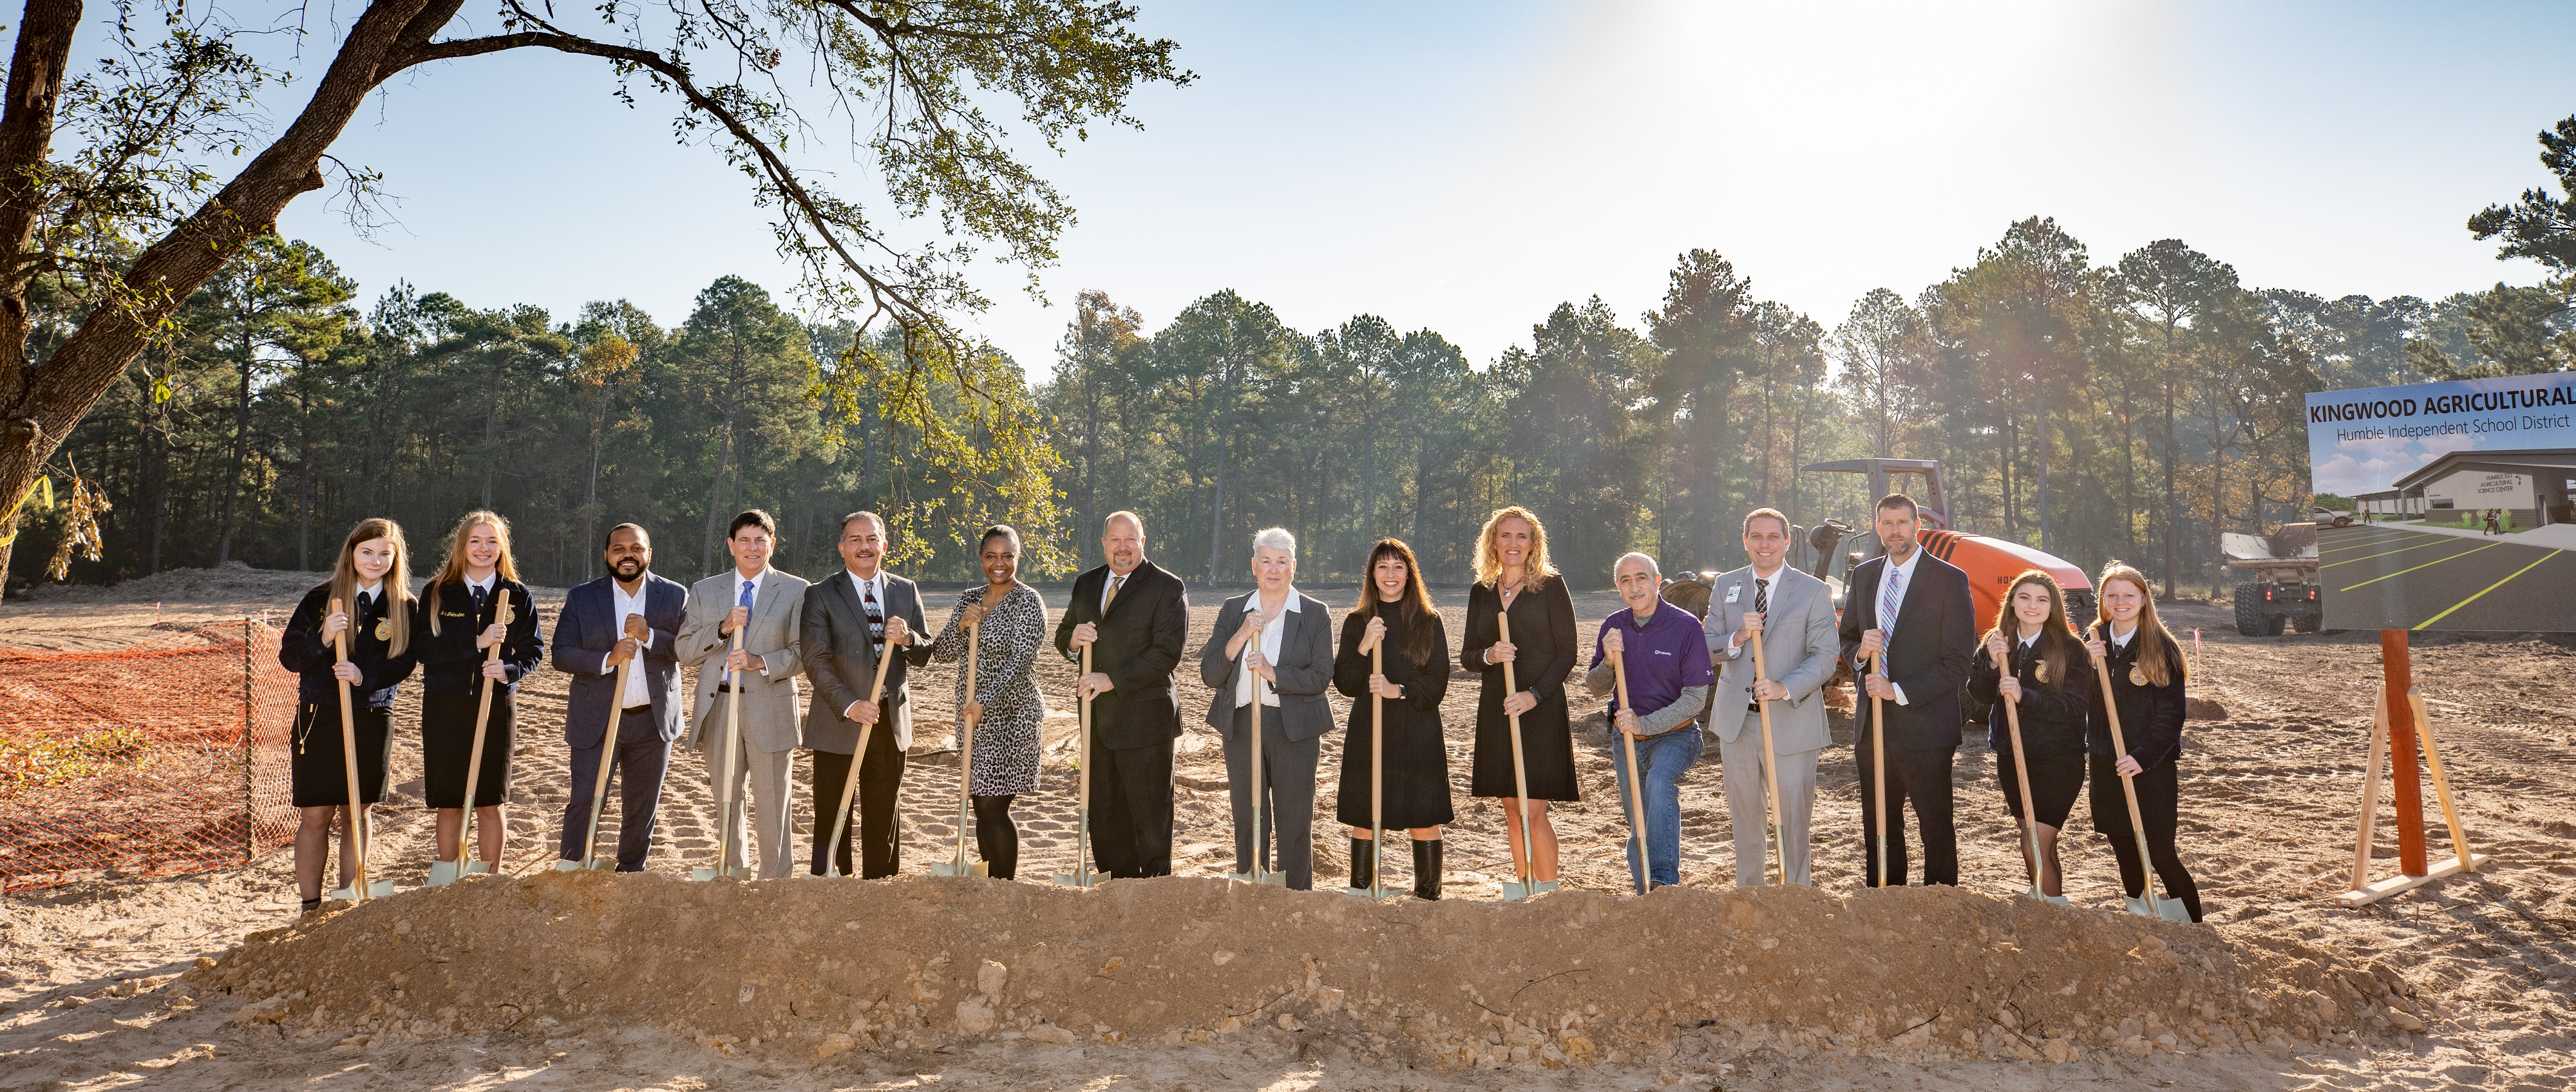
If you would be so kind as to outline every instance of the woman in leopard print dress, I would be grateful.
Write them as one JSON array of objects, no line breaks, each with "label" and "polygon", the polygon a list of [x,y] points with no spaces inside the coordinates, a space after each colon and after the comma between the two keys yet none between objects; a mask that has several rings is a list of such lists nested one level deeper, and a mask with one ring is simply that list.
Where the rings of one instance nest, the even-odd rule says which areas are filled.
[{"label": "woman in leopard print dress", "polygon": [[979,857],[988,864],[991,877],[1010,879],[1015,875],[1019,838],[1009,810],[1015,796],[1036,791],[1045,704],[1034,677],[1036,658],[1047,637],[1046,607],[1038,591],[1015,579],[1021,544],[1016,530],[1000,524],[986,530],[979,547],[979,563],[990,584],[961,592],[947,623],[930,648],[935,661],[953,663],[962,659],[967,649],[963,626],[980,623],[975,693],[966,694],[964,671],[957,672],[957,704],[961,720],[974,719],[973,769],[968,772]]}]

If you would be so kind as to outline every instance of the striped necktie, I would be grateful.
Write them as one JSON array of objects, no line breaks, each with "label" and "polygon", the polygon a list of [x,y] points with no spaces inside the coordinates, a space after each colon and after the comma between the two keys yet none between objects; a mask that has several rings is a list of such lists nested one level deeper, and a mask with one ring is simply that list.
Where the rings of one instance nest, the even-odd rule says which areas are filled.
[{"label": "striped necktie", "polygon": [[1883,634],[1891,635],[1901,602],[1904,572],[1892,563],[1886,570],[1879,610],[1879,626]]},{"label": "striped necktie", "polygon": [[885,628],[885,618],[880,604],[875,594],[873,580],[862,584],[863,596],[863,608],[868,617],[870,636],[872,646],[882,646]]}]

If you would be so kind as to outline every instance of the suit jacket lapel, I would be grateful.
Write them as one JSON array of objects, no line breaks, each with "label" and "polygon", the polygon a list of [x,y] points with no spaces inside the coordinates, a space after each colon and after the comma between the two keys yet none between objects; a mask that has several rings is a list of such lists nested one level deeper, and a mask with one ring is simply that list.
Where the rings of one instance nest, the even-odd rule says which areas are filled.
[{"label": "suit jacket lapel", "polygon": [[[1127,576],[1118,596],[1100,616],[1103,621],[1118,608],[1130,600],[1149,573],[1159,571],[1151,561],[1139,563],[1137,568]],[[1104,568],[1104,582],[1115,578],[1114,574],[1109,573]],[[1104,591],[1107,586],[1105,582],[1103,586]]]}]

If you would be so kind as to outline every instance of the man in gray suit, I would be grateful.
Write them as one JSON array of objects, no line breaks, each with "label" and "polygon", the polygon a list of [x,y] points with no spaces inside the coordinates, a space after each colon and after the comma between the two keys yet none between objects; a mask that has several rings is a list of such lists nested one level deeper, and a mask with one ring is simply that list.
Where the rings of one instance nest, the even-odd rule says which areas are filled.
[{"label": "man in gray suit", "polygon": [[[768,565],[775,546],[775,524],[770,514],[754,508],[735,516],[726,540],[736,564],[732,570],[700,580],[691,589],[686,619],[678,635],[679,663],[698,668],[695,709],[684,745],[698,749],[707,764],[718,800],[731,802],[731,815],[719,814],[718,822],[733,832],[723,840],[721,867],[729,873],[748,861],[743,830],[748,825],[760,849],[759,879],[785,878],[791,861],[790,780],[793,749],[798,742],[801,615],[809,582]],[[739,734],[729,763],[723,754],[727,706],[738,695],[741,703]],[[735,631],[742,632],[741,652],[728,652]],[[749,787],[749,815],[745,817],[745,782]],[[729,766],[732,785],[723,783]]]},{"label": "man in gray suit", "polygon": [[[1810,833],[1818,756],[1831,740],[1821,690],[1836,670],[1839,640],[1830,590],[1821,580],[1783,564],[1790,542],[1788,521],[1780,511],[1762,507],[1745,516],[1742,540],[1753,564],[1716,577],[1703,627],[1707,646],[1721,669],[1710,722],[1719,739],[1733,829],[1738,887],[1766,883],[1770,853],[1759,701],[1769,701],[1786,878],[1791,883],[1810,884]],[[1771,677],[1757,682],[1751,643],[1758,638]]]},{"label": "man in gray suit", "polygon": [[[931,658],[916,584],[880,567],[888,544],[886,524],[876,513],[861,511],[844,516],[838,547],[845,568],[818,583],[807,595],[801,646],[815,694],[805,722],[804,744],[814,752],[815,847],[809,868],[813,875],[852,875],[851,828],[857,828],[859,876],[874,879],[899,872],[898,792],[910,741],[908,669],[926,664]],[[871,726],[851,819],[837,845],[825,846],[839,820],[836,814],[864,724]],[[882,648],[909,646],[888,664],[884,692],[873,706],[868,700]]]},{"label": "man in gray suit", "polygon": [[[1238,873],[1270,872],[1271,831],[1277,831],[1277,868],[1290,890],[1312,889],[1312,826],[1321,737],[1334,726],[1325,692],[1334,678],[1333,620],[1327,606],[1293,587],[1297,544],[1291,532],[1273,527],[1256,533],[1252,566],[1259,586],[1253,591],[1225,600],[1201,654],[1202,681],[1213,693],[1205,721],[1221,735],[1227,765]],[[1256,738],[1261,749],[1263,786],[1253,786],[1250,765]],[[1256,791],[1261,791],[1260,830],[1252,822]]]}]

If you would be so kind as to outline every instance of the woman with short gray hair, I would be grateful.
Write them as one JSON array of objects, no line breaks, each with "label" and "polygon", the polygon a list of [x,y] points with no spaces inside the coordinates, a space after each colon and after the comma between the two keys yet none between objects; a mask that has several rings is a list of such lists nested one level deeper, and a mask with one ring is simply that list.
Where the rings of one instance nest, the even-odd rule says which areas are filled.
[{"label": "woman with short gray hair", "polygon": [[[1277,831],[1276,862],[1287,888],[1312,889],[1312,824],[1321,736],[1334,726],[1325,693],[1333,678],[1332,621],[1324,604],[1295,590],[1296,542],[1290,531],[1273,527],[1254,534],[1252,565],[1258,588],[1225,601],[1201,657],[1202,681],[1215,692],[1205,721],[1221,735],[1227,767],[1238,873],[1257,877],[1272,871],[1272,831]],[[1260,747],[1262,785],[1252,784],[1252,747]],[[1253,822],[1257,799],[1261,822]]]}]

